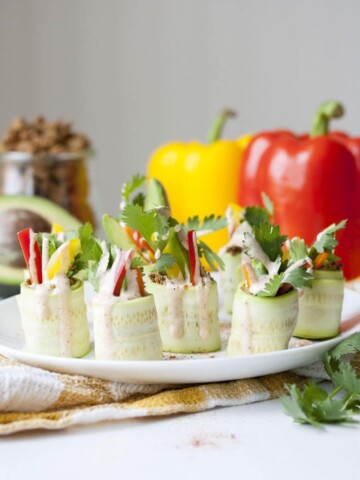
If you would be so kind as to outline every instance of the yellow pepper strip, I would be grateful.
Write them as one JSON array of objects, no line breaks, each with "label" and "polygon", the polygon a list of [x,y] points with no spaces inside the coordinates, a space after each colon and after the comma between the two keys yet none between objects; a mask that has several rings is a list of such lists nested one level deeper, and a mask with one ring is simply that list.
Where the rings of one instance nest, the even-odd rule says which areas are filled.
[{"label": "yellow pepper strip", "polygon": [[[148,164],[148,175],[155,178],[161,182],[167,192],[172,216],[184,224],[189,217],[198,215],[201,220],[207,215],[213,214],[223,216],[227,207],[230,203],[237,203],[238,197],[240,167],[244,149],[251,139],[251,135],[235,140],[220,140],[219,138],[227,118],[234,116],[233,112],[224,111],[216,121],[210,131],[209,138],[210,143],[205,145],[195,141],[188,143],[172,143],[162,146],[153,153]],[[204,240],[215,252],[228,241],[228,232],[224,229],[204,236]]]},{"label": "yellow pepper strip", "polygon": [[81,250],[81,245],[79,239],[75,238],[64,243],[57,249],[51,257],[46,267],[46,271],[49,279],[51,280],[55,275],[60,274],[66,274],[71,266],[73,262],[75,257]]},{"label": "yellow pepper strip", "polygon": [[53,223],[52,226],[51,230],[51,234],[56,234],[64,231],[64,228],[60,225],[56,223]]},{"label": "yellow pepper strip", "polygon": [[246,284],[247,288],[250,289],[251,285],[251,283],[249,271],[247,267],[248,266],[244,264],[242,267]]}]

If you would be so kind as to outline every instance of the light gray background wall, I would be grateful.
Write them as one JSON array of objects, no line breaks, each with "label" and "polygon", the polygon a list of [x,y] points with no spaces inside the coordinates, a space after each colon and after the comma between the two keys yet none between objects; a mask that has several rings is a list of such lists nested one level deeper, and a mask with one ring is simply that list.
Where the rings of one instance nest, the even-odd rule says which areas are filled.
[{"label": "light gray background wall", "polygon": [[334,97],[342,100],[347,108],[346,118],[336,125],[360,136],[360,2],[356,0],[164,0],[0,0],[0,131],[4,131],[13,116],[22,114],[31,118],[40,113],[52,119],[61,117],[74,122],[75,126],[91,136],[98,152],[95,167],[102,209],[115,214],[119,202],[120,186],[132,173],[144,170],[150,153],[161,143],[174,139],[203,139],[214,115],[224,106],[232,106],[240,116],[225,130],[228,136],[286,125],[296,130],[308,129],[314,109],[323,100]]}]

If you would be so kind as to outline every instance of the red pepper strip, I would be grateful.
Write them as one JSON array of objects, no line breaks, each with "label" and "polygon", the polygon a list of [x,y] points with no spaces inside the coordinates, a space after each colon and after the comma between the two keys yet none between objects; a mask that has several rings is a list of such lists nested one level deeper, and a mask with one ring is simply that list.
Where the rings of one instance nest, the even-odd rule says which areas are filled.
[{"label": "red pepper strip", "polygon": [[29,227],[17,233],[18,238],[24,257],[30,276],[31,282],[35,284],[38,283],[42,284],[42,262],[41,255],[38,243],[34,240],[34,248],[33,255],[35,256],[36,276],[38,278],[31,278],[30,259],[31,254],[30,249],[30,235],[32,231]]},{"label": "red pepper strip", "polygon": [[188,237],[189,253],[190,267],[190,271],[191,281],[192,285],[196,285],[200,279],[200,261],[199,261],[195,230],[191,230],[187,232]]},{"label": "red pepper strip", "polygon": [[122,286],[124,280],[126,275],[127,270],[129,267],[129,262],[130,262],[133,255],[133,250],[126,250],[128,251],[121,252],[118,263],[119,263],[118,266],[114,267],[118,270],[118,275],[115,284],[113,292],[114,297],[115,296],[119,296]]}]

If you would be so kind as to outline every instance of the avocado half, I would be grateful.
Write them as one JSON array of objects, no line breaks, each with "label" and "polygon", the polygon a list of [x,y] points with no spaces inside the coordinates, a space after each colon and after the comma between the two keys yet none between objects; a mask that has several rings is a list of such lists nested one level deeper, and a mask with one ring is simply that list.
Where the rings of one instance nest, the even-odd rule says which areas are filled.
[{"label": "avocado half", "polygon": [[[29,227],[33,228],[35,232],[50,232],[53,223],[57,223],[67,230],[75,229],[80,225],[79,221],[65,210],[49,200],[35,196],[0,196],[0,284],[7,286],[17,286],[23,281],[24,277],[23,272],[25,265],[20,246],[17,237],[17,232]],[[4,296],[8,294],[11,289],[5,288],[0,294]]]}]

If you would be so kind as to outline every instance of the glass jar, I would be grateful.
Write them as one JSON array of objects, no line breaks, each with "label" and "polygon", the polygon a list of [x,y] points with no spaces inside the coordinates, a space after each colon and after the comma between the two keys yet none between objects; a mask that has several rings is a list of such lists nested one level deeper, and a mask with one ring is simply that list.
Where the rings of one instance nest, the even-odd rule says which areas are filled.
[{"label": "glass jar", "polygon": [[[0,297],[5,297],[18,292],[17,282],[12,276],[12,268],[24,268],[25,264],[21,252],[16,233],[24,228],[31,227],[36,231],[50,231],[52,222],[61,223],[61,219],[51,218],[51,211],[35,212],[31,202],[31,197],[40,197],[50,200],[67,211],[82,222],[90,221],[96,229],[96,217],[90,201],[90,181],[89,162],[93,155],[91,151],[76,152],[55,154],[34,154],[23,152],[0,152],[0,195],[6,196],[9,201],[5,210],[0,206]],[[30,197],[28,201],[18,196],[25,196]]]}]

